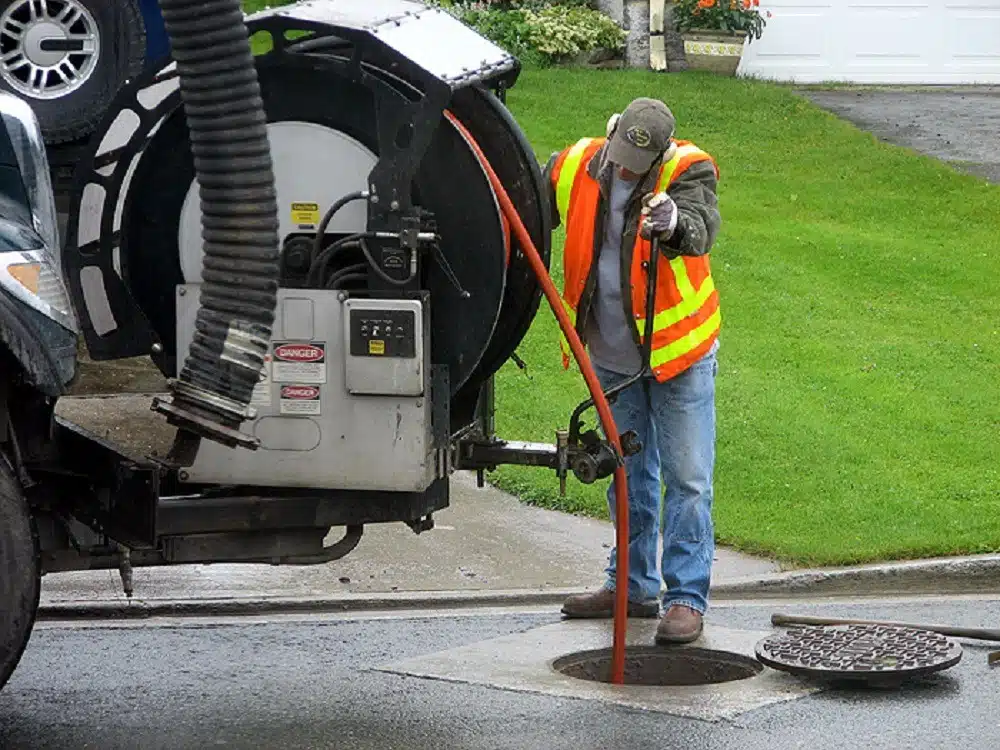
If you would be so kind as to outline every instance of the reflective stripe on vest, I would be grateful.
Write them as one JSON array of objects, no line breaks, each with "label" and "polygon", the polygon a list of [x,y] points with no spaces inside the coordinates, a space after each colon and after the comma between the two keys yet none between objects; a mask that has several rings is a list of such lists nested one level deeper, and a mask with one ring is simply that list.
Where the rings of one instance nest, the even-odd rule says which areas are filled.
[{"label": "reflective stripe on vest", "polygon": [[585,138],[580,140],[571,147],[559,167],[556,186],[556,199],[557,207],[562,223],[566,223],[573,186],[587,148],[595,139]]},{"label": "reflective stripe on vest", "polygon": [[[654,332],[667,328],[694,314],[704,305],[715,290],[714,279],[710,276],[705,280],[700,289],[695,290],[688,275],[686,266],[682,258],[678,257],[671,260],[670,265],[673,271],[677,286],[683,298],[680,303],[659,313],[654,316],[653,327]],[[645,318],[637,318],[636,322],[640,336],[644,336],[646,323]]]},{"label": "reflective stripe on vest", "polygon": [[650,366],[655,371],[668,363],[681,358],[695,351],[712,337],[721,327],[721,312],[717,308],[706,321],[696,328],[667,345],[653,350],[650,357]]}]

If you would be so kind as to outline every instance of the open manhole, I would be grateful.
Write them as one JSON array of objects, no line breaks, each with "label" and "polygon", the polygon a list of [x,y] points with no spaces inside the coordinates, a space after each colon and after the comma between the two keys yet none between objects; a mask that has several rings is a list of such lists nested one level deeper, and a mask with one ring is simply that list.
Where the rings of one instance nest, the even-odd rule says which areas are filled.
[{"label": "open manhole", "polygon": [[[689,686],[715,684],[748,679],[761,673],[765,667],[754,659],[730,652],[687,647],[674,649],[650,646],[626,648],[624,675],[624,684],[651,686]],[[610,648],[573,653],[558,659],[552,664],[555,670],[566,676],[583,680],[611,683],[612,652]]]}]

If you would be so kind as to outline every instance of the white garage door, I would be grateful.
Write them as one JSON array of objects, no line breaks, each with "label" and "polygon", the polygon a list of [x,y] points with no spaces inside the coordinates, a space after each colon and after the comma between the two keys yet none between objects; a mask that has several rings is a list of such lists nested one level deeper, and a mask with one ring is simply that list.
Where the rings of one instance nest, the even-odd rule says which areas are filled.
[{"label": "white garage door", "polygon": [[914,83],[947,84],[1000,83],[1000,0],[882,0],[761,0],[761,9],[772,13],[761,39],[746,44],[738,74],[776,80],[800,82]]}]

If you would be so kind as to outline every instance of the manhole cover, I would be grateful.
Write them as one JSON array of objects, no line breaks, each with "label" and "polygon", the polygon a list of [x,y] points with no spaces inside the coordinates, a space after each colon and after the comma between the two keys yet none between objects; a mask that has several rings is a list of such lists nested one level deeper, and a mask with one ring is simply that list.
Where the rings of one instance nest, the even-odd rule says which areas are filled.
[{"label": "manhole cover", "polygon": [[874,684],[894,684],[909,678],[944,670],[959,663],[963,651],[959,644],[937,633],[906,627],[865,624],[802,627],[761,640],[756,647],[757,658],[764,664],[775,669],[827,680],[859,680]]},{"label": "manhole cover", "polygon": [[[762,672],[763,666],[753,659],[735,653],[690,647],[667,649],[649,646],[645,647],[630,647],[626,649],[624,683],[630,685],[661,686],[686,686],[722,683],[750,678]],[[611,683],[612,649],[601,649],[575,653],[557,659],[553,664],[555,670],[567,676],[583,680]]]}]

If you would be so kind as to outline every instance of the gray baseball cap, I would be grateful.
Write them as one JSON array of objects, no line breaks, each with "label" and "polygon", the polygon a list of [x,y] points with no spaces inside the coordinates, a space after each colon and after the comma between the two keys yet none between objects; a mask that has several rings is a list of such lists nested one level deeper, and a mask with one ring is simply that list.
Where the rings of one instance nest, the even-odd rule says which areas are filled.
[{"label": "gray baseball cap", "polygon": [[648,98],[638,98],[631,102],[621,116],[608,145],[608,160],[635,173],[645,173],[660,154],[667,150],[675,130],[675,119],[669,108],[661,101]]}]

